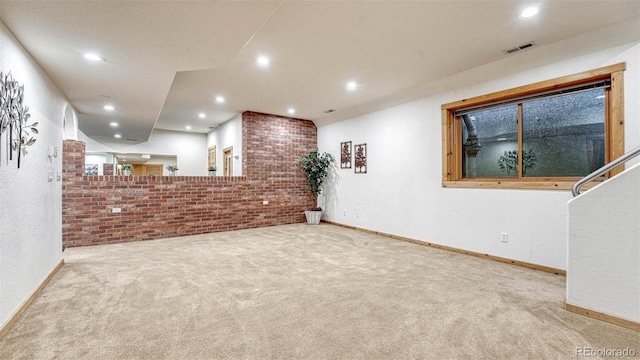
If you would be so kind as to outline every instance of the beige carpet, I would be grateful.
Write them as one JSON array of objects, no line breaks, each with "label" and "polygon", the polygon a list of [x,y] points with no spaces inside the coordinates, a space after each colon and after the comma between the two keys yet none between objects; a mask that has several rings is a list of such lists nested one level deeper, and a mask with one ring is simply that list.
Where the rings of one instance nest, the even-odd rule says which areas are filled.
[{"label": "beige carpet", "polygon": [[325,224],[318,226],[298,224],[283,226],[133,243],[68,249],[64,255],[66,264],[0,344],[0,359],[576,359],[576,347],[618,349],[631,348],[640,354],[639,333],[563,311],[564,277],[384,238]]}]

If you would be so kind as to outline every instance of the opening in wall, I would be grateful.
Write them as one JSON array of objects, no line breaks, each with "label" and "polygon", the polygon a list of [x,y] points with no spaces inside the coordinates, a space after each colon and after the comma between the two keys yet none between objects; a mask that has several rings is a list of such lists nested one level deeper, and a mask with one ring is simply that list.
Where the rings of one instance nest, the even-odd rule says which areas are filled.
[{"label": "opening in wall", "polygon": [[233,176],[233,147],[230,147],[223,149],[223,175],[226,176]]}]

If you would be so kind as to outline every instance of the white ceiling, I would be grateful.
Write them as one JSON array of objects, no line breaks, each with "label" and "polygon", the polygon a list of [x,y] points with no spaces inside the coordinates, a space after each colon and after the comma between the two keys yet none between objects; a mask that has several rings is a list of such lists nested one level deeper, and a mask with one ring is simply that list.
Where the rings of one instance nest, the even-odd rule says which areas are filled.
[{"label": "white ceiling", "polygon": [[[189,124],[194,132],[205,132],[241,112],[249,110],[287,116],[288,107],[296,108],[295,117],[309,119],[321,125],[403,102],[419,96],[410,90],[419,85],[509,56],[503,50],[531,41],[542,46],[619,22],[640,17],[640,0],[572,1],[568,0],[510,1],[463,0],[457,1],[65,1],[0,1],[0,18],[57,84],[79,113],[80,130],[95,140],[112,140],[115,132],[122,132],[122,141],[146,141],[153,128],[184,131]],[[541,12],[537,17],[525,19],[518,18],[519,11],[531,4],[541,5]],[[81,56],[89,50],[106,57],[106,62],[90,63]],[[270,56],[271,64],[267,67],[257,66],[258,55]],[[357,80],[359,88],[352,92],[345,90],[346,81]],[[219,94],[227,98],[225,104],[217,104],[213,98]],[[111,102],[117,109],[109,113],[102,108]],[[108,125],[113,120],[121,124],[116,130]],[[197,118],[200,112],[207,114],[205,119]],[[329,109],[336,110],[330,114],[323,113]]]}]

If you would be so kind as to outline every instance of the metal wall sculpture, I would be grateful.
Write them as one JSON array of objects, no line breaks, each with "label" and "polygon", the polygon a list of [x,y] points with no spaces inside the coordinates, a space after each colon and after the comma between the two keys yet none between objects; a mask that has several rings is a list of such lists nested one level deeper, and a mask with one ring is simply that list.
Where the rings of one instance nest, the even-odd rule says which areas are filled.
[{"label": "metal wall sculpture", "polygon": [[30,117],[28,106],[23,106],[24,92],[24,86],[15,81],[10,72],[4,75],[0,71],[0,164],[2,157],[2,135],[5,134],[4,145],[8,152],[8,159],[12,161],[16,153],[17,167],[20,168],[21,156],[27,154],[26,148],[34,144],[37,140],[30,134],[38,134],[37,126],[37,122],[29,125],[28,121]]},{"label": "metal wall sculpture", "polygon": [[350,169],[352,166],[352,160],[351,162],[352,154],[351,156],[352,149],[352,143],[353,142],[350,141],[346,142],[342,142],[341,145],[341,168],[346,169]]},{"label": "metal wall sculpture", "polygon": [[367,173],[366,144],[354,145],[355,150],[354,161],[355,170],[353,171],[356,173]]}]

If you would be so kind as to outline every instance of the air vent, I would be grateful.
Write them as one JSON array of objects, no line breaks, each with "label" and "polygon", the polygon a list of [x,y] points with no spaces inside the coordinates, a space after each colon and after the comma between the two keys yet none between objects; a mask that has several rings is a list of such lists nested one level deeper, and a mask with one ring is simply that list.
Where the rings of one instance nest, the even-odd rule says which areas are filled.
[{"label": "air vent", "polygon": [[509,54],[510,54],[529,48],[535,46],[535,43],[532,41],[518,46],[510,49],[504,50],[504,53]]},{"label": "air vent", "polygon": [[332,109],[328,109],[328,110],[323,111],[323,113],[328,113],[326,114],[334,112],[336,110]]}]

